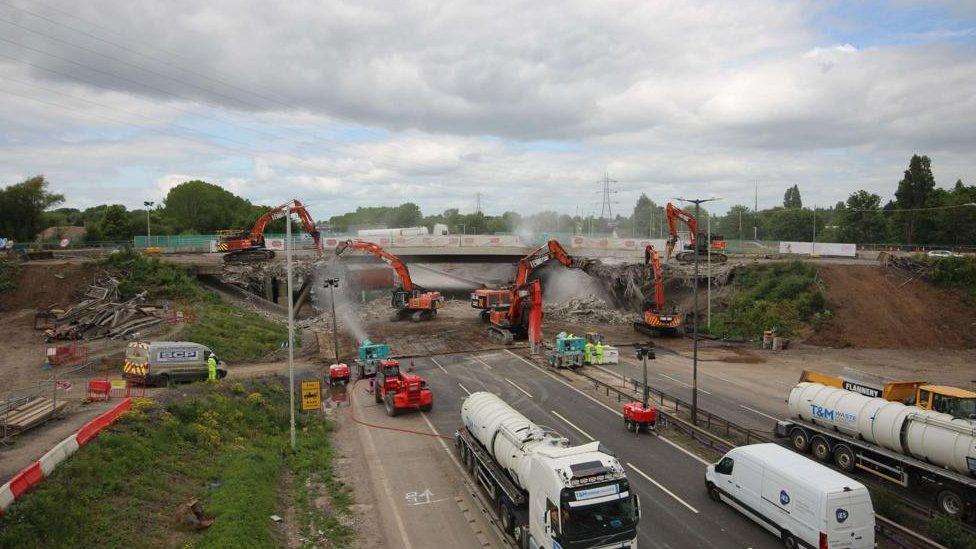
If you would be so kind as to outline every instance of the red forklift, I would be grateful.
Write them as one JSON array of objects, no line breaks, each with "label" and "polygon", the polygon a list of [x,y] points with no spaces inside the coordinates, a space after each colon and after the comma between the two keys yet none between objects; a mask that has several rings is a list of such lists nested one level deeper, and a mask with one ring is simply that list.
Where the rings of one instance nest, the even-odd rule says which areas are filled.
[{"label": "red forklift", "polygon": [[384,404],[387,415],[394,417],[403,411],[417,409],[423,412],[431,411],[433,403],[433,395],[425,380],[420,376],[410,373],[401,373],[399,362],[393,359],[384,359],[379,361],[373,383],[373,389],[374,399],[377,404]]}]

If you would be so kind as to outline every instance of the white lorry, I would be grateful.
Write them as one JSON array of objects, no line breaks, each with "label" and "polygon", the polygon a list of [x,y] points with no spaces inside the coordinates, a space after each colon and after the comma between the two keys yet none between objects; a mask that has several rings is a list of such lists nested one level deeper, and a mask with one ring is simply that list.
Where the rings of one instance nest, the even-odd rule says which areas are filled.
[{"label": "white lorry", "polygon": [[521,548],[558,547],[566,549],[599,548],[636,548],[637,526],[640,514],[639,499],[631,490],[622,465],[596,442],[570,447],[566,438],[537,426],[491,392],[476,392],[466,398],[461,405],[462,425],[455,434],[455,441],[463,464],[486,492],[497,512],[503,529]]},{"label": "white lorry", "polygon": [[817,459],[826,462],[833,461],[843,472],[852,472],[856,469],[870,473],[932,500],[939,511],[953,517],[973,520],[976,516],[976,422],[946,414],[816,383],[802,382],[791,389],[788,402],[791,420],[778,422],[775,429],[776,436],[789,438],[792,449],[802,453],[810,452]]},{"label": "white lorry", "polygon": [[738,447],[730,450],[717,464],[707,465],[705,479],[710,498],[727,503],[780,538],[787,548],[804,547],[857,549],[874,547],[874,513],[869,491],[862,484],[826,467],[776,444],[766,443]]}]

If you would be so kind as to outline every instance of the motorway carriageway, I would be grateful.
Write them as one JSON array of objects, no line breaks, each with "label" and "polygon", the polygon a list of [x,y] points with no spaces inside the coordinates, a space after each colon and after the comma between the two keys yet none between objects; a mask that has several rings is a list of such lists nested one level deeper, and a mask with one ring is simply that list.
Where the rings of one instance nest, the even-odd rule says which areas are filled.
[{"label": "motorway carriageway", "polygon": [[638,543],[641,548],[735,547],[746,548],[780,547],[780,542],[774,536],[727,506],[708,500],[704,485],[704,461],[662,437],[644,434],[638,437],[625,430],[619,410],[605,406],[566,384],[562,380],[508,350],[469,354],[460,354],[412,359],[415,371],[427,379],[435,394],[434,410],[425,416],[432,427],[442,434],[452,435],[460,424],[460,400],[470,392],[488,391],[496,394],[534,422],[552,429],[567,437],[573,445],[599,440],[616,455],[625,469],[632,486],[640,496],[642,507]]}]

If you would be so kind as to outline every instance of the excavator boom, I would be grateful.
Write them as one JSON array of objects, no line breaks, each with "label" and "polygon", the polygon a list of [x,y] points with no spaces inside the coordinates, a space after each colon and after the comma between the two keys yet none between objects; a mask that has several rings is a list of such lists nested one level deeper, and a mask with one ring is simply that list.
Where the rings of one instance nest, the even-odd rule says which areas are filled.
[{"label": "excavator boom", "polygon": [[222,238],[218,246],[223,251],[229,252],[225,257],[225,261],[230,261],[256,259],[269,259],[274,257],[274,252],[265,248],[264,232],[268,224],[287,215],[297,214],[305,231],[312,236],[317,253],[321,257],[323,250],[320,235],[310,214],[302,203],[295,198],[290,201],[271,209],[263,214],[256,220],[249,233],[233,233],[229,236]]},{"label": "excavator boom", "polygon": [[664,294],[663,276],[661,268],[659,255],[657,251],[652,245],[648,245],[645,250],[645,266],[651,266],[653,270],[655,289],[655,304],[658,311],[663,310],[665,305]]},{"label": "excavator boom", "polygon": [[649,267],[653,270],[654,280],[654,306],[646,305],[642,315],[642,319],[634,323],[635,330],[650,335],[664,334],[669,335],[676,335],[683,325],[683,318],[677,309],[673,307],[670,312],[665,310],[665,303],[663,275],[658,252],[653,246],[649,245],[645,248],[645,267]]},{"label": "excavator boom", "polygon": [[379,258],[391,266],[397,274],[401,282],[402,289],[407,292],[413,292],[415,288],[406,265],[398,257],[387,251],[378,245],[371,242],[359,240],[347,240],[339,243],[336,247],[335,254],[337,257],[348,249],[369,253]]},{"label": "excavator boom", "polygon": [[679,261],[685,263],[693,261],[696,255],[702,257],[706,255],[711,255],[711,261],[723,263],[729,258],[721,251],[726,249],[726,243],[720,235],[699,233],[697,220],[694,216],[669,202],[666,207],[666,213],[669,229],[669,238],[666,245],[666,260],[671,258],[679,239],[677,222],[680,221],[686,224],[689,230],[689,242],[684,246],[684,250],[678,252],[675,256]]}]

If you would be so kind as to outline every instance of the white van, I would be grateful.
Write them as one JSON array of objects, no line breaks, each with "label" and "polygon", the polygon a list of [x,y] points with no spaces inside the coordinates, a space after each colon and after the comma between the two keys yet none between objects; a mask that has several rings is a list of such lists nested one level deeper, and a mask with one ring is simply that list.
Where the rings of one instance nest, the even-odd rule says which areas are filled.
[{"label": "white van", "polygon": [[809,547],[820,549],[851,548],[873,548],[875,518],[869,492],[864,485],[772,442],[738,447],[731,450],[717,463],[706,467],[705,481],[710,497],[717,501],[724,501],[781,538],[786,548]]}]

